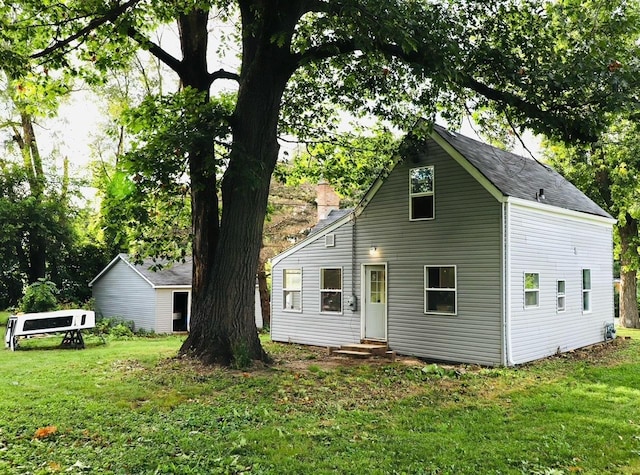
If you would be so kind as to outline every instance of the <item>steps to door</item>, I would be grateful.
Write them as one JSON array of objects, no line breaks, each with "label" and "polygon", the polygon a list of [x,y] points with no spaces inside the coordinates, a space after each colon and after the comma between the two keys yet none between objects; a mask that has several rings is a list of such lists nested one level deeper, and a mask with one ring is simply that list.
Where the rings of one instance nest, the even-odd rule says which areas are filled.
[{"label": "steps to door", "polygon": [[357,344],[351,344],[343,345],[338,348],[329,347],[329,353],[333,355],[339,355],[356,358],[366,359],[375,356],[381,356],[389,358],[394,361],[395,357],[395,352],[388,350],[388,345],[383,343],[378,343],[365,342]]}]

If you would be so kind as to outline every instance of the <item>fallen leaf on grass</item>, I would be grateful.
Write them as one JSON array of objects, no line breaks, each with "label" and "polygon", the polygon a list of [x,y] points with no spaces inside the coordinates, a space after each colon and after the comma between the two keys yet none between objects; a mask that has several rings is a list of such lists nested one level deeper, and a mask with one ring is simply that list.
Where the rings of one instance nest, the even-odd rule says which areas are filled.
[{"label": "fallen leaf on grass", "polygon": [[76,470],[88,470],[91,468],[90,466],[85,464],[80,461],[76,461],[73,465],[69,467],[66,471],[69,472]]},{"label": "fallen leaf on grass", "polygon": [[48,437],[56,433],[57,431],[57,427],[55,426],[47,426],[45,427],[39,428],[35,431],[34,438],[37,439],[43,439]]}]

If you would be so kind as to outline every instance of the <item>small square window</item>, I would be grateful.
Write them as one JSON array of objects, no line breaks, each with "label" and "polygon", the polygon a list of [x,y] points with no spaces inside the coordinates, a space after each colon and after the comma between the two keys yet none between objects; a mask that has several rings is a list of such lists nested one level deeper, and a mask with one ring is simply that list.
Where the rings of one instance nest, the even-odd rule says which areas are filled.
[{"label": "small square window", "polygon": [[456,315],[457,309],[456,266],[425,266],[425,292],[424,313]]}]

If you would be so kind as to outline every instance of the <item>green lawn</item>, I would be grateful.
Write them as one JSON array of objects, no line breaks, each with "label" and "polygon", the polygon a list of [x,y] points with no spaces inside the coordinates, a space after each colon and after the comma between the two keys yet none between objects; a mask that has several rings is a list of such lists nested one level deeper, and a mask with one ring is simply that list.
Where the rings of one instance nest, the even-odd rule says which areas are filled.
[{"label": "green lawn", "polygon": [[2,327],[6,326],[6,323],[10,315],[10,313],[5,311],[0,311],[0,327]]},{"label": "green lawn", "polygon": [[[245,372],[206,368],[185,359],[172,359],[182,340],[176,337],[103,342],[89,337],[85,351],[57,350],[59,337],[26,341],[21,352],[0,351],[0,473],[224,474],[239,473],[352,474],[563,474],[640,473],[640,340],[621,338],[606,347],[553,358],[515,369],[428,365],[417,361],[380,362],[336,362],[320,351],[294,345],[266,344],[277,364]],[[48,437],[35,437],[37,429],[55,425]],[[640,337],[640,332],[623,331],[619,333]]]}]

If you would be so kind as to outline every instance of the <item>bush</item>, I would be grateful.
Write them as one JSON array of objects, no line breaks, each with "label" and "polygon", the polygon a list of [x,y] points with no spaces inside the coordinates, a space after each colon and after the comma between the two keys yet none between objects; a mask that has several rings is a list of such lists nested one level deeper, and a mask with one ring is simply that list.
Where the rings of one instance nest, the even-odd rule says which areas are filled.
[{"label": "bush", "polygon": [[97,319],[96,323],[95,332],[101,335],[108,335],[117,338],[126,338],[134,336],[134,324],[132,321],[126,320],[120,317],[105,317]]},{"label": "bush", "polygon": [[54,283],[45,279],[38,279],[38,281],[28,286],[25,291],[24,296],[21,302],[20,307],[21,311],[28,313],[44,312],[54,310],[59,306],[56,297],[57,289]]}]

